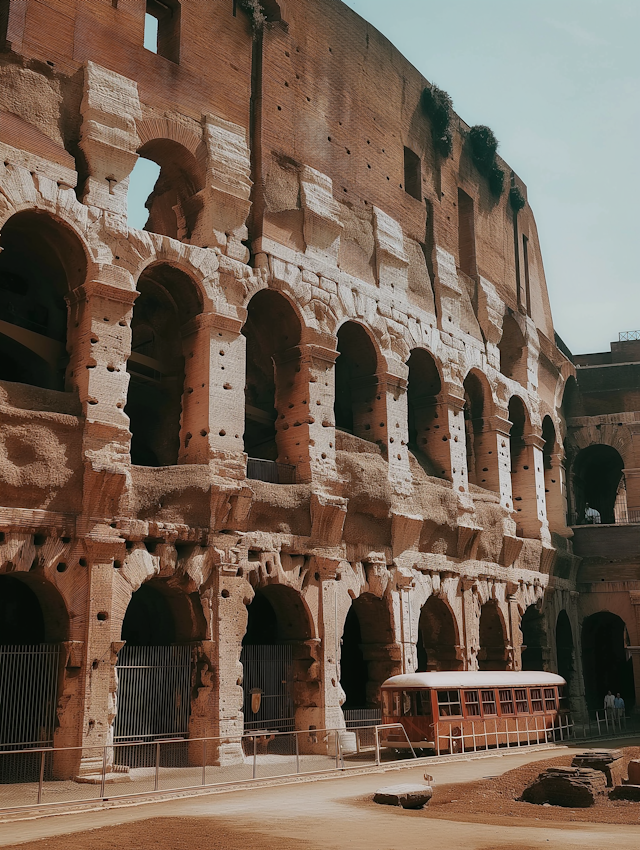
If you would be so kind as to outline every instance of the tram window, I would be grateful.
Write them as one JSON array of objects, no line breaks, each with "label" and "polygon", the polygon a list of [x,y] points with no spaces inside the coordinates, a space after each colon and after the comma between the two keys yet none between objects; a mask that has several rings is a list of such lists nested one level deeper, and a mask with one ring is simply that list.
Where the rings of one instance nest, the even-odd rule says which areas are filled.
[{"label": "tram window", "polygon": [[561,685],[558,690],[559,692],[559,701],[560,709],[567,711],[570,709],[570,704],[568,694],[565,693],[565,688]]},{"label": "tram window", "polygon": [[485,716],[490,715],[497,715],[496,703],[494,690],[482,690],[481,694],[482,696],[482,701],[483,713]]},{"label": "tram window", "polygon": [[388,716],[391,715],[391,696],[389,692],[383,690],[381,695],[382,697],[383,714]]},{"label": "tram window", "polygon": [[446,691],[438,691],[438,698],[439,714],[441,717],[452,716],[461,716],[462,712],[461,710],[460,691],[458,690],[450,690]]},{"label": "tram window", "polygon": [[514,714],[513,693],[512,689],[500,689],[499,694],[501,714],[505,715]]},{"label": "tram window", "polygon": [[515,689],[515,694],[516,710],[518,714],[525,714],[529,713],[529,706],[526,689]]},{"label": "tram window", "polygon": [[532,711],[535,712],[543,712],[543,706],[541,688],[531,688],[531,695]]},{"label": "tram window", "polygon": [[467,716],[480,716],[481,712],[480,707],[479,694],[477,690],[473,690],[469,691],[465,691],[464,695],[466,711]]},{"label": "tram window", "polygon": [[432,711],[431,706],[431,692],[427,691],[421,691],[416,694],[416,699],[418,711],[417,713],[422,716],[430,716]]},{"label": "tram window", "polygon": [[392,716],[397,717],[402,717],[401,704],[401,692],[394,691],[392,697],[393,697]]},{"label": "tram window", "polygon": [[545,708],[546,711],[555,711],[557,707],[556,693],[554,688],[544,688]]},{"label": "tram window", "polygon": [[402,697],[402,716],[411,716],[415,714],[412,704],[412,694],[409,692],[403,692]]}]

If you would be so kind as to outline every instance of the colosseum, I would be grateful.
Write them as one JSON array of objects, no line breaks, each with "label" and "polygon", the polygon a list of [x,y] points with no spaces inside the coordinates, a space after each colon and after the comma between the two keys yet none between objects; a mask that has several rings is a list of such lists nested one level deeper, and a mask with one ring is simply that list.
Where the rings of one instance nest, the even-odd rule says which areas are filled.
[{"label": "colosseum", "polygon": [[[0,649],[3,701],[0,743],[80,748],[58,768],[75,776],[92,775],[98,749],[113,741],[241,736],[243,729],[342,729],[348,716],[376,716],[381,682],[393,674],[418,670],[553,670],[565,675],[575,716],[586,713],[581,620],[599,609],[595,585],[580,584],[565,479],[565,442],[574,454],[605,434],[598,423],[564,415],[565,386],[580,397],[575,365],[554,331],[536,225],[523,181],[498,155],[492,131],[463,123],[445,93],[423,78],[383,36],[338,0],[9,0],[0,4]],[[140,157],[160,166],[144,231],[127,225],[129,176]],[[640,574],[632,552],[618,595],[636,594],[636,620],[627,615],[625,651],[640,645]],[[636,415],[626,413],[628,443]],[[235,758],[231,744],[215,758]]]}]

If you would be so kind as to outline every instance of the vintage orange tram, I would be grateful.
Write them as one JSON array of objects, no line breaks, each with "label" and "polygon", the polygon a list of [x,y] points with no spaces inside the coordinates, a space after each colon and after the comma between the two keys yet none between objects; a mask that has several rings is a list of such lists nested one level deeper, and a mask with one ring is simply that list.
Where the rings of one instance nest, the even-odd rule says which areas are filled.
[{"label": "vintage orange tram", "polygon": [[[544,672],[447,671],[397,675],[383,682],[381,691],[383,724],[397,724],[395,728],[381,730],[381,745],[398,749],[428,750],[442,753],[534,744],[571,737],[572,723],[563,693],[566,682],[561,676]],[[398,727],[401,723],[406,736]]]}]

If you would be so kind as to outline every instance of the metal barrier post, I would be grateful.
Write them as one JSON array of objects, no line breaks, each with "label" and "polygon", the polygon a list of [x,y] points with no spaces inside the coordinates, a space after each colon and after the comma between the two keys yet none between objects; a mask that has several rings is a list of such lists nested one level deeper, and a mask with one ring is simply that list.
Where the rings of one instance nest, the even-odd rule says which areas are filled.
[{"label": "metal barrier post", "polygon": [[156,741],[156,751],[155,774],[155,786],[154,790],[158,792],[159,786],[159,778],[160,756],[160,741]]},{"label": "metal barrier post", "polygon": [[497,720],[494,720],[494,727],[496,743],[496,749],[499,749],[499,742],[497,726]]},{"label": "metal barrier post", "polygon": [[340,769],[340,742],[339,731],[335,729],[335,749],[336,769]]},{"label": "metal barrier post", "polygon": [[41,752],[41,757],[39,775],[38,795],[37,800],[37,804],[40,805],[42,801],[43,789],[44,774],[45,764],[45,752],[43,749]]},{"label": "metal barrier post", "polygon": [[100,798],[105,798],[106,782],[106,776],[107,754],[107,746],[104,746],[103,751],[102,770],[101,779],[100,794]]},{"label": "metal barrier post", "polygon": [[255,779],[257,775],[257,737],[254,733],[253,740],[253,761],[252,778]]},{"label": "metal barrier post", "polygon": [[299,744],[298,733],[294,732],[295,745],[296,765],[296,774],[300,774]]},{"label": "metal barrier post", "polygon": [[474,753],[477,751],[476,744],[475,719],[473,722],[472,720],[472,731],[473,749]]},{"label": "metal barrier post", "polygon": [[376,724],[375,731],[375,737],[376,759],[376,765],[379,766],[380,764],[380,749],[379,732],[379,728]]},{"label": "metal barrier post", "polygon": [[436,751],[438,756],[440,756],[440,742],[439,727],[439,723],[435,723],[434,726],[436,741]]},{"label": "metal barrier post", "polygon": [[207,739],[203,738],[202,766],[202,786],[206,786],[206,766],[207,744]]}]

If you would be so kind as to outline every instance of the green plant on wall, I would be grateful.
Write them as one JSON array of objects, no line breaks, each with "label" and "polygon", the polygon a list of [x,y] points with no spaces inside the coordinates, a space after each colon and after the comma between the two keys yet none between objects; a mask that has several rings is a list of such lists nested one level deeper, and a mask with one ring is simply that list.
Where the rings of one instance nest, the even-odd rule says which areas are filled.
[{"label": "green plant on wall", "polygon": [[494,196],[501,197],[504,188],[505,174],[498,164],[497,157],[498,141],[492,130],[484,125],[475,125],[469,131],[468,137],[473,161],[480,173],[488,179],[490,190]]},{"label": "green plant on wall", "polygon": [[263,7],[259,0],[238,0],[239,7],[247,14],[251,21],[254,32],[260,32],[264,27],[267,21],[267,18]]},{"label": "green plant on wall", "polygon": [[422,96],[422,104],[423,110],[431,122],[433,142],[436,149],[445,159],[451,155],[453,148],[453,141],[451,129],[452,115],[452,101],[447,92],[433,84],[429,84],[424,90]]},{"label": "green plant on wall", "polygon": [[516,185],[512,185],[509,194],[509,199],[511,207],[516,213],[523,209],[526,203],[526,200],[520,188]]}]

